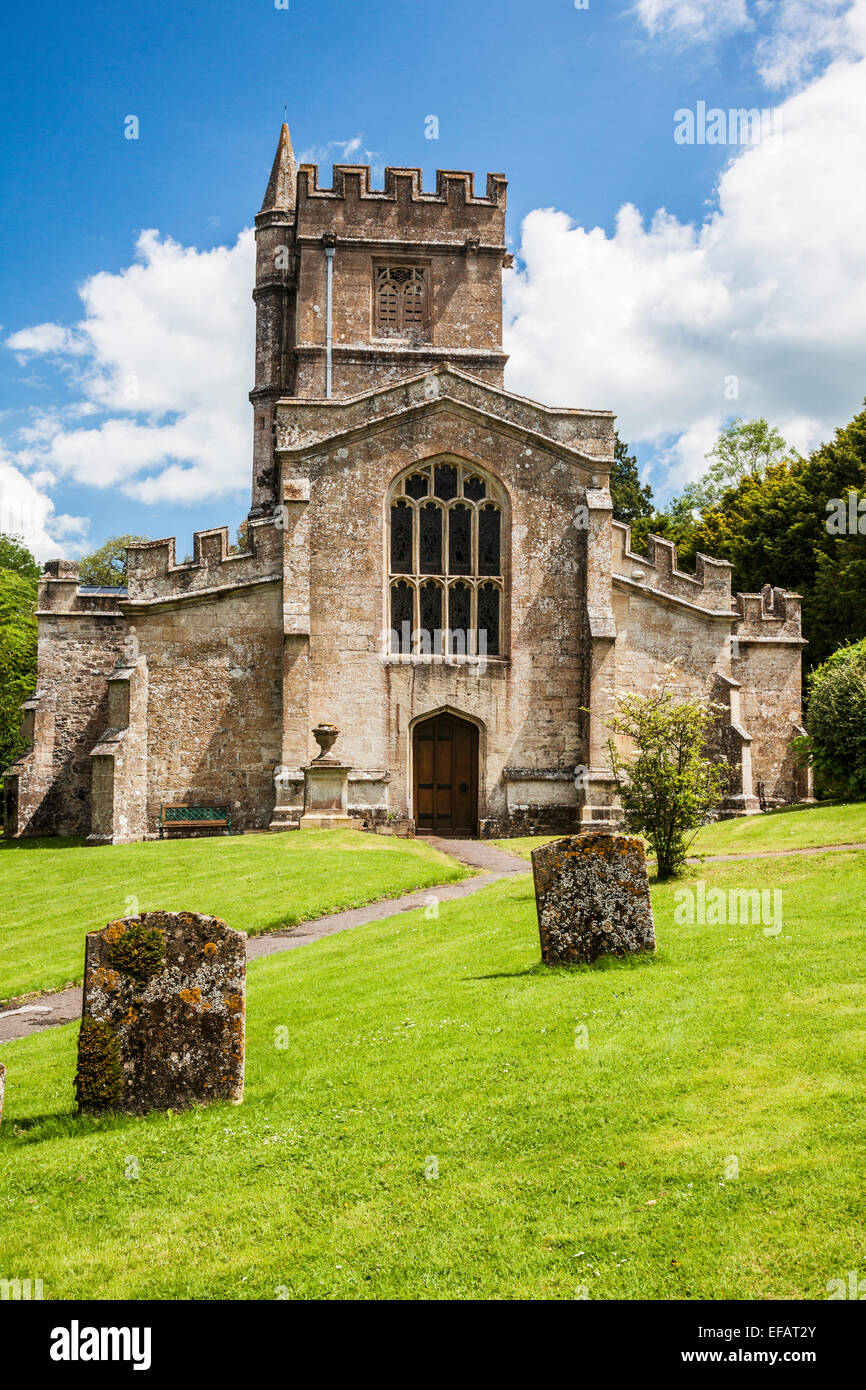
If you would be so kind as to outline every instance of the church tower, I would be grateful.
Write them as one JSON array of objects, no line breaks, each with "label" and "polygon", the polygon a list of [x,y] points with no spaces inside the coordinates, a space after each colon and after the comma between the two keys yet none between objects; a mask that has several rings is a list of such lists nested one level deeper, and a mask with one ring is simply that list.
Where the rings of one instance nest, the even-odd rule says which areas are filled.
[{"label": "church tower", "polygon": [[274,407],[277,399],[344,399],[447,363],[501,388],[507,357],[502,348],[502,267],[511,262],[505,246],[506,180],[502,174],[488,174],[485,196],[476,196],[471,172],[438,171],[435,192],[423,192],[420,168],[385,168],[383,189],[372,189],[369,166],[334,165],[331,189],[320,187],[318,166],[305,164],[296,169],[287,125],[283,126],[263,206],[256,218],[256,381],[251,396],[255,417],[253,516],[265,514],[275,506]]},{"label": "church tower", "polygon": [[252,296],[256,306],[255,384],[250,396],[254,414],[252,518],[272,511],[276,501],[276,476],[274,458],[274,407],[277,400],[294,395],[295,381],[294,343],[297,289],[297,256],[295,248],[296,166],[288,126],[284,122],[261,210],[256,216],[256,281]]}]

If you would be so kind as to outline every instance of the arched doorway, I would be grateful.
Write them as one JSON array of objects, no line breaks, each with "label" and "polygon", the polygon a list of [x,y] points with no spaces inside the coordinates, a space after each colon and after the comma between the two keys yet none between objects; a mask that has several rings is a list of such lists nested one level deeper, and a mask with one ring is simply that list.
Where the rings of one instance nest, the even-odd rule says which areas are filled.
[{"label": "arched doorway", "polygon": [[441,713],[416,724],[413,735],[414,797],[413,802],[416,826],[420,830],[445,830],[477,833],[478,807],[478,728],[473,724],[449,713]]}]

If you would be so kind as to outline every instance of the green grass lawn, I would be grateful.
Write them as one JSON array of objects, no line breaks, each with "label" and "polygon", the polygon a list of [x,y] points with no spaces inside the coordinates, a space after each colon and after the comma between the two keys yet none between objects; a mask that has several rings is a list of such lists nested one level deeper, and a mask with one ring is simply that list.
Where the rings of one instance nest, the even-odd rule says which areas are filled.
[{"label": "green grass lawn", "polygon": [[197,911],[224,917],[231,927],[256,934],[382,898],[465,877],[468,871],[422,842],[352,831],[300,831],[282,834],[157,841],[96,848],[59,840],[0,841],[0,999],[59,987],[82,978],[85,933],[117,917],[152,909]]},{"label": "green grass lawn", "polygon": [[[711,824],[700,830],[689,851],[691,855],[714,855],[765,852],[790,849],[820,847],[835,844],[866,843],[866,802],[845,805],[805,807],[773,812]],[[494,841],[498,846],[529,859],[533,848],[557,837],[551,836],[529,836]]]},{"label": "green grass lawn", "polygon": [[[0,1134],[0,1275],[43,1279],[45,1298],[384,1298],[743,1299],[826,1298],[826,1281],[863,1266],[866,1141],[862,903],[866,892],[866,853],[840,853],[812,858],[708,867],[653,891],[658,955],[551,972],[541,967],[530,878],[520,877],[441,907],[437,920],[416,911],[254,963],[249,971],[247,1082],[245,1104],[140,1118],[78,1119],[72,1110],[76,1025],[0,1047],[8,1067],[6,1116]],[[699,877],[712,886],[782,888],[784,930],[768,936],[760,925],[674,925],[675,894]],[[281,1026],[288,1028],[289,1048],[275,1046]]]}]

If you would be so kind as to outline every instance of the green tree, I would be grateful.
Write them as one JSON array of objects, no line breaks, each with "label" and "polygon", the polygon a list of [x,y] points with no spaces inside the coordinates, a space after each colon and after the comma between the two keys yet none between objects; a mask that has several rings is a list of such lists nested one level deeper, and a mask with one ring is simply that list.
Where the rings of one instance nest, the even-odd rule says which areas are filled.
[{"label": "green tree", "polygon": [[866,793],[866,639],[840,648],[814,671],[809,680],[809,702],[806,720],[807,738],[797,740],[797,752],[814,766],[830,790],[860,795]]},{"label": "green tree", "polygon": [[712,462],[698,483],[692,485],[692,494],[701,510],[719,503],[727,490],[737,486],[746,477],[762,477],[772,465],[781,461],[789,450],[782,435],[763,418],[746,421],[739,416],[723,427],[712,450],[704,456]]},{"label": "green tree", "polygon": [[37,645],[35,612],[37,596],[37,582],[35,578],[12,569],[0,569],[0,775],[25,746],[20,734],[21,715],[20,706],[35,690]]},{"label": "green tree", "polygon": [[649,534],[653,534],[673,542],[677,548],[683,568],[694,568],[694,537],[701,520],[690,492],[687,488],[682,495],[672,498],[664,512],[640,518],[632,526],[632,548],[635,553],[646,554]]},{"label": "green tree", "polygon": [[658,880],[665,880],[680,872],[685,862],[688,847],[700,827],[710,820],[728,785],[729,768],[705,755],[707,739],[719,713],[708,701],[695,697],[678,697],[664,685],[645,696],[629,692],[620,697],[618,714],[609,719],[606,726],[615,734],[625,735],[637,749],[635,757],[623,757],[612,738],[608,742],[610,760],[627,828],[632,833],[644,835],[657,858]]},{"label": "green tree", "polygon": [[[808,456],[770,464],[764,473],[749,473],[714,506],[705,511],[686,550],[686,561],[698,550],[732,562],[734,591],[756,592],[768,581],[802,595],[804,633],[809,643],[805,658],[811,667],[822,663],[842,644],[866,636],[866,605],[863,600],[866,571],[866,535],[857,530],[839,536],[827,528],[837,499],[847,501],[850,493],[866,504],[866,409]],[[866,533],[866,507],[859,519]]]},{"label": "green tree", "polygon": [[147,536],[126,534],[109,538],[97,550],[79,560],[79,578],[81,584],[120,587],[125,586],[127,575],[127,546],[135,542],[148,540]]},{"label": "green tree", "polygon": [[[739,418],[728,423],[720,433],[713,448],[705,457],[713,461],[700,479],[690,482],[669,503],[663,512],[641,517],[633,528],[633,550],[645,554],[647,537],[651,532],[673,541],[678,550],[682,569],[693,570],[697,551],[707,549],[698,539],[706,513],[721,506],[729,491],[748,479],[760,479],[785,454],[787,447],[782,436],[763,419],[747,421]],[[710,550],[718,558],[729,558]]]},{"label": "green tree", "polygon": [[610,488],[614,520],[633,524],[639,518],[652,516],[654,510],[650,485],[641,485],[636,457],[628,453],[628,447],[615,431],[615,461],[610,473]]},{"label": "green tree", "polygon": [[20,574],[26,578],[38,580],[40,573],[40,567],[20,536],[0,533],[0,570],[8,570]]}]

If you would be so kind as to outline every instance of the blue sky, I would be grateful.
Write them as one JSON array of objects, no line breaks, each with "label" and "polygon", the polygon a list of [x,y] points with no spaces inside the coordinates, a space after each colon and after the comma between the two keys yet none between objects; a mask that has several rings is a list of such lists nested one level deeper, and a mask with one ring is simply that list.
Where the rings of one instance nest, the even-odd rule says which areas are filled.
[{"label": "blue sky", "polygon": [[[0,489],[27,491],[36,547],[71,554],[119,531],[177,535],[182,553],[194,528],[240,520],[247,508],[248,466],[239,455],[245,394],[252,382],[248,332],[226,314],[200,340],[201,365],[218,333],[221,366],[210,431],[205,365],[192,404],[181,382],[189,355],[165,366],[179,389],[144,382],[141,401],[124,405],[116,381],[135,359],[138,332],[195,335],[196,295],[219,294],[219,275],[230,277],[238,317],[252,312],[238,286],[246,252],[230,255],[261,201],[285,105],[299,157],[422,166],[428,185],[437,167],[503,171],[509,177],[509,234],[521,260],[505,302],[513,336],[510,388],[571,404],[613,408],[661,496],[693,471],[718,422],[730,413],[769,414],[802,447],[856,411],[866,391],[862,335],[852,321],[824,360],[820,305],[797,303],[807,277],[788,243],[801,235],[786,198],[829,200],[827,228],[806,228],[806,251],[834,267],[821,296],[853,319],[863,281],[862,252],[835,226],[834,198],[851,203],[845,172],[863,149],[864,111],[850,113],[854,77],[863,75],[863,0],[813,0],[811,13],[795,0],[690,0],[591,0],[583,11],[570,0],[456,2],[292,0],[287,11],[263,0],[119,5],[93,0],[79,11],[56,2],[6,11],[2,59],[3,153],[0,168]],[[674,143],[674,113],[701,101],[712,107],[785,107],[787,144],[767,177],[768,150]],[[170,293],[159,292],[150,324],[111,298],[136,260],[154,280],[172,270],[164,257],[135,250],[145,228],[189,251],[174,326]],[[695,386],[702,373],[742,378],[745,391],[734,400]],[[242,401],[223,431],[218,414],[226,392]],[[84,314],[79,290],[92,282],[102,307]],[[425,140],[425,117],[438,116],[439,140]],[[123,138],[128,115],[140,119],[139,140]],[[51,324],[55,333],[27,337],[34,326]],[[220,433],[234,441],[217,461]],[[771,207],[760,191],[776,185]]]}]

